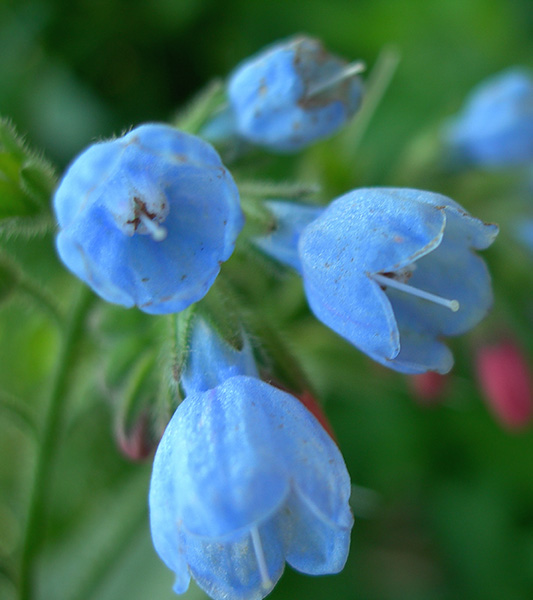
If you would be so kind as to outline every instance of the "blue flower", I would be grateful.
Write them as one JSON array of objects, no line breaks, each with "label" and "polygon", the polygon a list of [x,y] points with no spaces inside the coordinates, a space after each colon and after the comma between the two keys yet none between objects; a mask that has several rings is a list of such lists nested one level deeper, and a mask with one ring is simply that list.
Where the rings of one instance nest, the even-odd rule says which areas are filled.
[{"label": "blue flower", "polygon": [[497,167],[515,165],[533,160],[533,76],[527,69],[513,68],[492,77],[475,88],[471,93],[461,113],[449,123],[444,134],[456,163],[465,162],[488,167]]},{"label": "blue flower", "polygon": [[230,75],[228,86],[228,95],[235,126],[239,134],[249,142],[280,152],[295,152],[315,141],[329,136],[339,129],[360,107],[362,96],[362,84],[356,73],[363,69],[360,63],[349,65],[343,60],[329,53],[318,40],[306,37],[295,37],[272,46],[243,62]]},{"label": "blue flower", "polygon": [[512,223],[512,232],[515,238],[531,252],[533,252],[533,219],[528,217],[523,216],[519,219]]},{"label": "blue flower", "polygon": [[167,427],[155,455],[149,497],[151,532],[156,551],[176,576],[174,591],[181,594],[187,590],[191,575],[214,600],[253,600],[262,598],[270,592],[283,572],[286,561],[298,571],[315,575],[339,572],[345,564],[353,519],[348,503],[351,489],[349,476],[337,446],[315,417],[295,397],[258,379],[249,344],[245,341],[240,351],[223,342],[205,321],[198,319],[190,339],[190,354],[182,382],[186,395]]},{"label": "blue flower", "polygon": [[350,481],[343,459],[336,445],[315,418],[296,398],[253,377],[234,376],[211,390],[190,395],[181,403],[166,429],[155,456],[149,496],[152,539],[157,552],[176,576],[174,591],[182,594],[188,587],[191,575],[214,600],[261,599],[270,592],[283,572],[285,561],[300,572],[317,575],[340,572],[346,561],[353,518],[349,509]]},{"label": "blue flower", "polygon": [[324,207],[280,200],[268,200],[263,203],[272,214],[276,222],[276,227],[267,234],[253,239],[254,244],[264,252],[278,261],[300,271],[300,260],[298,252],[298,245],[302,231],[324,211]]},{"label": "blue flower", "polygon": [[294,241],[285,234],[288,208],[271,208],[285,224],[257,244],[275,258],[290,256],[289,264],[297,267],[302,275],[308,302],[316,317],[378,362],[404,373],[419,373],[432,370],[442,373],[449,371],[453,363],[451,352],[441,341],[441,337],[457,335],[469,330],[485,316],[492,303],[490,278],[484,263],[472,250],[486,248],[493,242],[498,230],[496,226],[485,224],[471,216],[452,200],[439,194],[409,189],[376,188],[355,190],[335,200],[315,219],[302,229],[298,244],[299,265],[295,265]]},{"label": "blue flower", "polygon": [[105,300],[128,307],[137,306],[145,312],[156,314],[178,312],[202,298],[215,280],[222,262],[229,258],[243,224],[238,192],[231,176],[212,147],[201,139],[161,124],[146,124],[136,128],[121,138],[92,145],[75,159],[62,179],[54,197],[54,205],[60,229],[57,239],[58,252],[65,265]]}]

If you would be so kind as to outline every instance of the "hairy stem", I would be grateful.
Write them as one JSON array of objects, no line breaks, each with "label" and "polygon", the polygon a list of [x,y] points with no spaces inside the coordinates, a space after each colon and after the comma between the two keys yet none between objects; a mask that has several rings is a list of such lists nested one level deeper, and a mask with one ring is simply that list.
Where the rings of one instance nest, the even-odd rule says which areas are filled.
[{"label": "hairy stem", "polygon": [[76,360],[76,347],[83,329],[89,308],[94,298],[93,294],[84,285],[66,322],[46,405],[46,412],[41,432],[31,486],[27,520],[23,539],[19,577],[19,600],[29,600],[33,597],[34,577],[34,560],[41,544],[45,529],[44,524],[45,503],[47,499],[53,464],[56,454],[59,436],[63,423],[63,408],[67,390],[70,371]]}]

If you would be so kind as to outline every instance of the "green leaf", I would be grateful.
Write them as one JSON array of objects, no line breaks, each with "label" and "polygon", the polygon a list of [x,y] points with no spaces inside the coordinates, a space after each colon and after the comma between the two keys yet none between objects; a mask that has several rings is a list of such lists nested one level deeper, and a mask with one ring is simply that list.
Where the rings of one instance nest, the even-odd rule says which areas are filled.
[{"label": "green leaf", "polygon": [[45,163],[40,163],[34,160],[28,160],[22,167],[20,171],[20,180],[22,189],[33,199],[38,203],[43,203],[48,206],[50,197],[56,184],[56,179],[52,169]]},{"label": "green leaf", "polygon": [[[5,119],[0,118],[0,233],[21,233],[26,235],[35,233],[35,227],[29,227],[24,223],[24,219],[44,215],[51,216],[50,205],[50,196],[55,185],[56,180],[52,166],[41,156],[26,146],[11,124]],[[4,223],[6,219],[10,221],[6,228]],[[13,218],[22,218],[22,223],[18,220]]]},{"label": "green leaf", "polygon": [[0,258],[0,303],[9,298],[16,288],[19,280],[19,274],[14,266],[13,266],[1,257]]}]

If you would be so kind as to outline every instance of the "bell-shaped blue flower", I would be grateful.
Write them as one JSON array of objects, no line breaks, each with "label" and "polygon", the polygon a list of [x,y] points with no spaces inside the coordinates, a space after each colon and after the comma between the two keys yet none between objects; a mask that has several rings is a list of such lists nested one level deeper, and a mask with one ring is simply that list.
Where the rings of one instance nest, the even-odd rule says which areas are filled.
[{"label": "bell-shaped blue flower", "polygon": [[475,164],[490,168],[516,165],[533,160],[533,74],[526,69],[512,68],[494,76],[478,85],[471,93],[461,113],[449,123],[444,133],[445,139],[455,163]]},{"label": "bell-shaped blue flower", "polygon": [[[183,383],[187,394],[168,424],[155,455],[149,497],[151,532],[156,551],[176,576],[174,592],[185,593],[191,577],[215,600],[260,600],[270,592],[283,572],[285,561],[301,572],[317,575],[340,572],[346,561],[353,518],[349,508],[350,480],[342,457],[335,443],[313,415],[295,397],[258,379],[246,344],[240,352],[226,345],[201,321],[191,339],[191,353],[197,356],[186,367],[190,372]],[[203,356],[214,358],[211,371]]]},{"label": "bell-shaped blue flower", "polygon": [[294,152],[320,139],[330,136],[349,120],[360,106],[362,98],[362,85],[357,73],[363,69],[361,62],[349,65],[342,59],[329,53],[318,40],[300,36],[275,44],[243,62],[230,74],[227,90],[231,111],[227,113],[227,119],[233,119],[238,134],[247,141],[280,152]]},{"label": "bell-shaped blue flower", "polygon": [[57,239],[58,252],[64,264],[105,300],[128,307],[137,306],[145,312],[156,314],[178,312],[202,298],[215,280],[222,262],[229,259],[244,221],[235,184],[216,152],[210,145],[199,138],[162,124],[146,124],[136,128],[121,138],[92,145],[74,160],[61,181],[54,197],[54,205],[60,229]]},{"label": "bell-shaped blue flower", "polygon": [[451,353],[440,338],[465,333],[483,318],[492,304],[492,294],[489,274],[485,264],[472,250],[486,248],[493,242],[498,230],[495,225],[486,224],[471,216],[453,200],[439,194],[409,189],[375,189],[357,189],[334,201],[322,214],[304,230],[300,239],[299,250],[305,288],[310,307],[320,320],[376,360],[394,369],[407,373],[417,373],[432,370],[442,373],[449,371],[454,362]]},{"label": "bell-shaped blue flower", "polygon": [[372,188],[355,190],[335,200],[302,229],[295,252],[296,241],[285,233],[290,221],[300,223],[302,212],[296,205],[271,203],[270,208],[280,221],[280,227],[257,241],[257,245],[275,258],[280,258],[301,272],[310,308],[320,320],[380,363],[404,373],[419,373],[431,370],[443,373],[449,371],[453,363],[451,352],[441,341],[441,337],[458,335],[470,329],[484,317],[492,303],[490,278],[485,264],[472,250],[488,248],[496,236],[498,228],[475,219],[450,198],[434,193],[409,189]]}]

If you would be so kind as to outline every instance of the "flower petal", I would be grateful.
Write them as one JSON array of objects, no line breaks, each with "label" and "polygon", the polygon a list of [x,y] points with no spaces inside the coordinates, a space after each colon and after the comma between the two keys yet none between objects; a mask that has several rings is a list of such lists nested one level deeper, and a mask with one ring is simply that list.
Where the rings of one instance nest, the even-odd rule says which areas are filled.
[{"label": "flower petal", "polygon": [[[470,250],[456,244],[454,240],[445,238],[440,246],[429,255],[416,262],[416,267],[409,281],[412,286],[450,300],[458,300],[460,309],[454,313],[448,308],[426,300],[421,299],[397,290],[387,289],[387,294],[390,299],[400,329],[408,329],[432,336],[443,335],[450,336],[462,334],[472,328],[485,317],[491,306],[493,298],[489,273],[484,261]],[[400,336],[400,342],[403,348],[404,343]]]},{"label": "flower petal", "polygon": [[260,600],[270,593],[283,573],[285,564],[284,546],[278,524],[273,520],[268,520],[257,528],[268,578],[267,582],[263,579],[250,531],[246,530],[236,533],[228,539],[212,540],[188,534],[185,536],[186,558],[190,566],[190,572],[201,588],[215,600]]},{"label": "flower petal", "polygon": [[323,514],[317,513],[316,508],[297,492],[293,492],[280,515],[282,522],[280,526],[286,533],[287,540],[286,560],[294,568],[303,573],[314,575],[332,574],[340,572],[345,565],[349,550],[351,525],[353,519],[346,503],[346,515],[340,519],[350,525],[340,525],[325,518]]},{"label": "flower petal", "polygon": [[400,329],[401,349],[398,355],[391,361],[384,360],[383,357],[376,355],[370,355],[373,359],[390,368],[403,373],[410,374],[417,374],[432,371],[443,374],[449,372],[453,365],[453,357],[449,348],[437,339],[424,334],[417,333],[409,329]]},{"label": "flower petal", "polygon": [[292,488],[306,504],[310,508],[321,518],[343,528],[351,528],[353,520],[348,504],[351,491],[350,479],[342,456],[338,447],[314,415],[299,401],[289,394],[268,386],[272,389],[271,395],[273,411],[269,416],[272,441],[277,447],[282,459],[291,478]]},{"label": "flower petal", "polygon": [[164,472],[154,471],[152,478],[173,477],[180,483],[174,498],[176,514],[188,532],[207,537],[219,537],[264,520],[280,507],[288,494],[289,486],[285,467],[280,456],[280,448],[273,443],[270,429],[264,425],[270,420],[267,410],[274,410],[271,404],[265,402],[264,385],[268,391],[271,387],[254,378],[232,377],[213,390],[188,396],[178,408],[164,434],[161,443],[171,445],[172,450],[168,459],[170,467]]},{"label": "flower petal", "polygon": [[377,353],[391,360],[399,352],[399,336],[395,318],[389,301],[378,285],[367,276],[361,277],[361,273],[355,267],[343,269],[342,265],[333,263],[334,257],[325,252],[321,256],[318,252],[311,261],[310,252],[302,260],[304,275],[304,285],[309,306],[317,318],[337,333],[365,352]]},{"label": "flower petal", "polygon": [[290,266],[300,272],[301,268],[300,259],[298,253],[298,243],[303,230],[324,211],[324,207],[300,204],[295,202],[267,201],[266,205],[273,213],[277,221],[275,229],[268,234],[254,239],[254,244],[264,252],[282,263]]},{"label": "flower petal", "polygon": [[[175,479],[172,467],[173,447],[166,440],[162,440],[155,456],[153,466],[153,473],[149,491],[150,525],[153,544],[158,554],[166,565],[174,572],[176,577],[174,591],[179,594],[184,592],[189,588],[190,576],[178,525],[176,512],[175,499],[179,482]],[[169,424],[171,434],[174,426]]]}]

